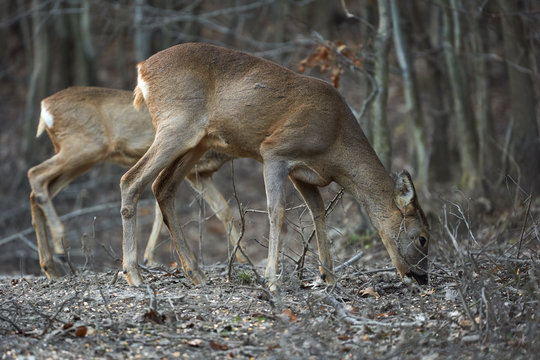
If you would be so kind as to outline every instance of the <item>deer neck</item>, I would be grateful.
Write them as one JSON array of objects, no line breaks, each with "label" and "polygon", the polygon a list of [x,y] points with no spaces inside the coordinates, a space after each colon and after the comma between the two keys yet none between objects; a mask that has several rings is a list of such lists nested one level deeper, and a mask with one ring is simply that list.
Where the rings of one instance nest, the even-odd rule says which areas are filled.
[{"label": "deer neck", "polygon": [[387,172],[364,136],[358,140],[344,146],[344,154],[341,158],[345,160],[339,170],[339,175],[334,177],[335,181],[339,184],[363,206],[367,213],[373,225],[379,233],[394,227],[396,221],[400,221],[399,211],[394,203],[394,181]]}]

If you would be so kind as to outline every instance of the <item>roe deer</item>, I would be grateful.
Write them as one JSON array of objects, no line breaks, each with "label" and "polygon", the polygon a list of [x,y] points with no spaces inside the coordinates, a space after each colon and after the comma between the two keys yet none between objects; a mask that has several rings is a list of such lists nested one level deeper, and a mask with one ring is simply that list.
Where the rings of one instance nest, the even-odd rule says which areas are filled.
[{"label": "roe deer", "polygon": [[174,215],[174,193],[184,177],[209,148],[236,157],[249,157],[262,162],[270,227],[268,256],[264,277],[274,291],[278,283],[278,255],[281,247],[280,235],[285,209],[284,185],[288,177],[306,202],[313,219],[319,251],[321,278],[330,283],[336,282],[326,233],[324,204],[318,188],[335,181],[362,203],[379,233],[393,263],[402,277],[406,275],[414,277],[421,284],[427,283],[427,259],[429,239],[429,227],[418,200],[410,175],[404,171],[394,181],[385,170],[348,106],[339,93],[326,82],[296,73],[264,59],[241,52],[202,43],[189,43],[175,46],[159,52],[138,64],[138,83],[135,91],[134,106],[146,103],[156,130],[154,141],[146,153],[121,179],[123,234],[123,267],[130,285],[140,285],[143,280],[138,270],[135,233],[137,201],[144,187],[155,178],[152,188],[186,273],[195,284],[207,280],[187,243],[182,239],[180,226]]},{"label": "roe deer", "polygon": [[[52,203],[52,198],[71,182],[99,162],[108,161],[125,167],[132,166],[146,151],[153,141],[154,131],[150,117],[146,108],[139,111],[132,107],[133,95],[131,91],[127,91],[93,87],[71,87],[46,98],[41,102],[41,115],[37,133],[38,137],[46,129],[56,153],[53,157],[32,168],[27,172],[32,191],[30,197],[32,221],[36,234],[41,268],[50,279],[59,276],[52,256],[47,237],[46,223],[49,226],[56,254],[63,254],[64,227]],[[202,193],[205,200],[223,223],[233,245],[237,242],[239,236],[233,224],[231,210],[212,180],[212,174],[220,168],[230,157],[210,151],[200,161],[188,175],[188,179],[193,188]],[[162,224],[162,216],[157,205],[152,232],[145,253],[145,263],[156,263],[155,251],[158,237]],[[241,253],[237,251],[237,259],[242,262],[247,261]]]}]

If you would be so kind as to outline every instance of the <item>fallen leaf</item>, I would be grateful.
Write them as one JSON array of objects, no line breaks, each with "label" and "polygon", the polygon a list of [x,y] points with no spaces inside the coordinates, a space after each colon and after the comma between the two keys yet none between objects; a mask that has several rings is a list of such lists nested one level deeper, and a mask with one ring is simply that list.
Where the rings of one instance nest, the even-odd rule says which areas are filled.
[{"label": "fallen leaf", "polygon": [[227,345],[225,344],[222,345],[214,341],[211,341],[210,344],[211,347],[216,350],[227,350],[229,349]]},{"label": "fallen leaf", "polygon": [[381,296],[377,293],[379,292],[374,291],[373,287],[370,287],[363,289],[360,291],[360,295],[365,296],[372,296],[378,299]]},{"label": "fallen leaf", "polygon": [[283,311],[283,314],[287,315],[289,319],[289,321],[294,322],[298,320],[298,316],[297,315],[293,313],[293,311],[288,308]]},{"label": "fallen leaf", "polygon": [[86,326],[78,326],[75,332],[75,335],[78,337],[82,337],[86,336],[88,330]]},{"label": "fallen leaf", "polygon": [[379,319],[385,317],[393,316],[397,314],[395,311],[391,311],[384,313],[380,313],[376,315],[375,314],[375,319]]},{"label": "fallen leaf", "polygon": [[185,343],[190,346],[195,347],[200,347],[202,345],[203,341],[204,340],[198,339],[194,339],[190,340],[187,340]]},{"label": "fallen leaf", "polygon": [[165,321],[166,317],[165,315],[160,314],[154,310],[152,309],[143,315],[143,319],[146,320],[151,321],[156,323],[161,324]]}]

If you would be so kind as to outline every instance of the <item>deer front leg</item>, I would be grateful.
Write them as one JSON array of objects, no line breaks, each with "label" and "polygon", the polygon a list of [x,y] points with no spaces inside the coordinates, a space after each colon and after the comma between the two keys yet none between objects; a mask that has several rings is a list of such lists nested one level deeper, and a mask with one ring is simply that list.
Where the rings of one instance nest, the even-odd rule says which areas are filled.
[{"label": "deer front leg", "polygon": [[281,239],[280,234],[285,213],[285,182],[287,181],[288,171],[285,161],[265,161],[263,169],[265,186],[267,199],[267,203],[269,222],[270,227],[267,263],[265,272],[265,276],[271,291],[276,291],[278,286],[278,269],[279,253],[281,249]]},{"label": "deer front leg", "polygon": [[200,268],[197,260],[188,244],[181,227],[176,217],[175,210],[175,194],[178,187],[186,175],[204,153],[206,149],[198,146],[184,154],[163,170],[153,184],[152,189],[162,212],[164,221],[167,226],[186,275],[196,284],[200,284],[205,283],[207,279],[205,274]]},{"label": "deer front leg", "polygon": [[331,284],[335,283],[335,277],[333,273],[333,265],[327,237],[325,221],[325,210],[323,201],[319,190],[317,186],[292,178],[292,181],[295,187],[301,195],[310,211],[312,216],[318,247],[320,263],[319,270],[320,270],[321,278],[328,283]]}]

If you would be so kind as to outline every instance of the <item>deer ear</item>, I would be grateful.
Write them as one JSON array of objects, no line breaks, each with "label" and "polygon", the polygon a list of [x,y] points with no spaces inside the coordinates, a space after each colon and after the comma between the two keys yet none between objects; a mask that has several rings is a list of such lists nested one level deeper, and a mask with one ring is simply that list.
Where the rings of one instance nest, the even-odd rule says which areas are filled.
[{"label": "deer ear", "polygon": [[394,196],[394,200],[399,209],[403,212],[407,205],[411,204],[416,196],[415,189],[410,174],[404,169],[399,175],[395,176]]}]

